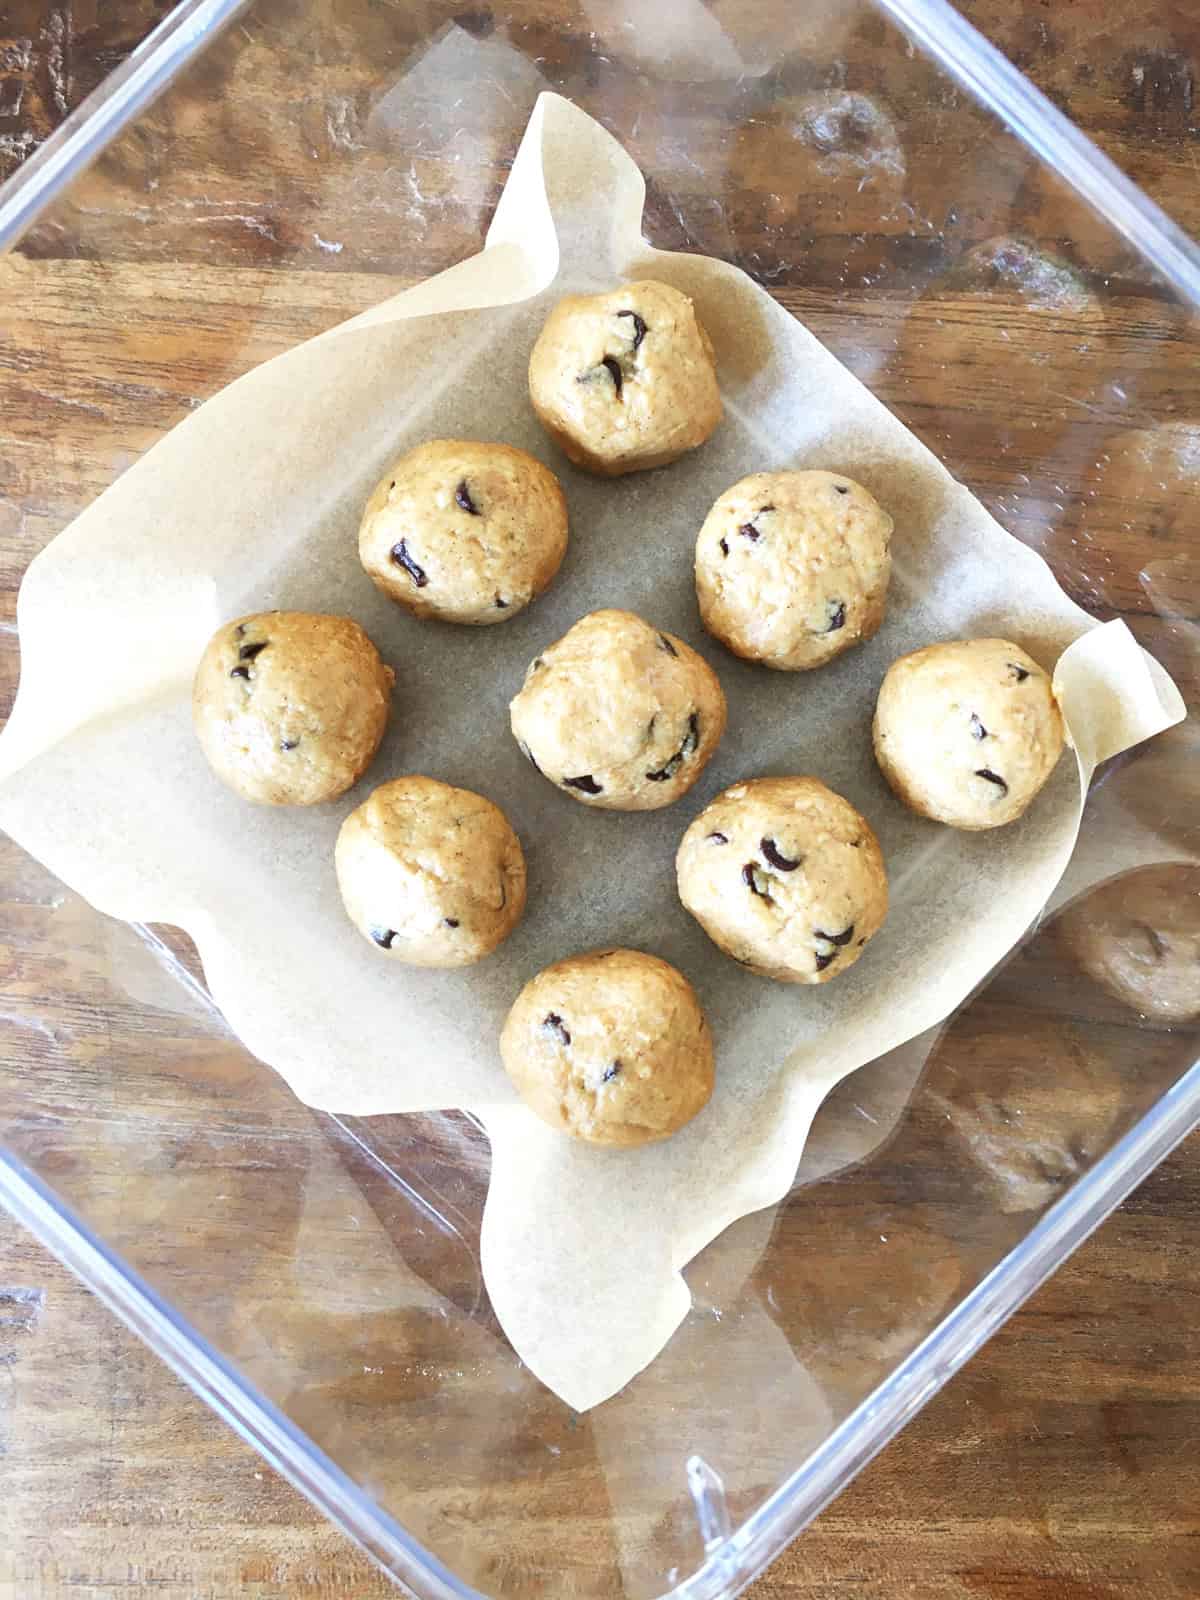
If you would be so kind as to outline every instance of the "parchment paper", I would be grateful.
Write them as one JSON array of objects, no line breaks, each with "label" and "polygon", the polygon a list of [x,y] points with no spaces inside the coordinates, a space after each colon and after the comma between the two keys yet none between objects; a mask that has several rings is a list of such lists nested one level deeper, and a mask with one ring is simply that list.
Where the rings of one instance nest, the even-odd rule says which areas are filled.
[{"label": "parchment paper", "polygon": [[[1065,596],[1040,558],[1013,540],[907,431],[797,323],[739,271],[717,261],[653,251],[639,237],[644,183],[628,157],[598,125],[558,96],[540,96],[481,254],[250,373],[188,417],[33,562],[20,594],[21,692],[0,748],[0,825],[105,913],[182,925],[197,942],[213,994],[242,1040],[314,1107],[357,1115],[449,1107],[475,1110],[492,1137],[493,1172],[481,1243],[486,1285],[508,1337],[535,1374],[579,1410],[612,1396],[659,1351],[689,1306],[680,1268],[730,1221],[787,1193],[816,1107],[842,1075],[944,1017],[1018,938],[1049,896],[1069,858],[1092,765],[1183,717],[1179,694],[1120,623],[1099,627]],[[719,956],[676,901],[672,860],[680,833],[713,794],[741,776],[814,772],[863,809],[881,837],[893,890],[889,923],[850,973],[816,990],[770,985]],[[498,1027],[519,986],[544,964],[569,952],[615,943],[651,948],[679,966],[697,986],[716,1033],[719,1084],[709,1109],[669,1144],[632,1152],[589,1151],[546,1129],[516,1101],[497,1059]],[[752,469],[825,465],[863,481],[896,518],[896,567],[887,622],[875,640],[815,674],[783,676],[734,662],[699,629],[690,574],[695,532],[716,494]],[[549,786],[518,755],[505,709],[536,651],[597,605],[626,606],[690,639],[717,668],[730,700],[730,731],[701,784],[676,808],[641,816],[587,811]],[[298,811],[254,809],[209,774],[190,729],[189,683],[203,645],[221,619],[270,606],[342,611],[359,618],[398,671],[393,726],[368,779],[338,805]],[[419,623],[385,602],[359,570],[354,539],[362,502],[393,454],[435,434],[502,440],[532,450],[563,477],[572,517],[571,551],[553,591],[519,619],[484,631]],[[528,407],[524,371],[534,336],[554,298],[650,274],[692,293],[716,347],[728,417],[712,441],[685,463],[612,483],[577,474],[544,438]],[[891,659],[929,640],[1002,633],[1050,664],[1075,746],[1024,821],[994,834],[964,835],[917,819],[895,803],[873,767],[868,726],[878,683]],[[528,851],[531,903],[523,926],[491,960],[461,973],[420,973],[373,960],[338,904],[331,849],[342,817],[375,783],[414,769],[483,791],[508,811]]]}]

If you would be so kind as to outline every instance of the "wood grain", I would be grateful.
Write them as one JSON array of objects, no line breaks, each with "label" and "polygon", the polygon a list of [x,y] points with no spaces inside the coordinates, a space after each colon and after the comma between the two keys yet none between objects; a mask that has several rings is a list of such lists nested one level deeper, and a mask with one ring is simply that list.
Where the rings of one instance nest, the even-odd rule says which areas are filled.
[{"label": "wood grain", "polygon": [[[713,165],[729,166],[739,260],[774,276],[776,290],[935,447],[952,432],[972,484],[1021,535],[1046,549],[1075,595],[1104,614],[1125,616],[1200,705],[1200,584],[1194,532],[1195,330],[1103,240],[1080,267],[1081,220],[1009,150],[984,154],[1010,164],[1021,226],[1062,250],[1070,309],[1014,291],[1000,317],[980,318],[978,296],[1014,267],[989,255],[989,233],[965,204],[977,151],[954,149],[931,161],[941,127],[920,64],[888,76],[924,143],[914,219],[894,207],[886,171],[851,198],[808,157],[781,183],[769,120],[871,90],[872,64],[890,43],[881,26],[859,17],[837,58],[796,45],[736,133],[694,116],[694,181],[648,197],[657,242],[728,251],[706,191]],[[309,153],[357,146],[370,97],[338,45],[336,0],[311,0],[323,23],[319,53],[285,4],[249,17],[250,49],[216,55],[89,178],[82,205],[62,211],[0,269],[0,710],[16,689],[15,591],[28,557],[162,432],[238,372],[364,308],[472,243],[505,178],[501,163],[466,190],[443,157],[385,151],[354,200],[321,189]],[[1200,1140],[1181,1148],[759,1582],[754,1595],[837,1600],[1192,1600],[1200,1591],[1200,1243]],[[0,1221],[0,1597],[384,1596],[395,1591],[24,1233]],[[1158,6],[1153,21],[1089,0],[1060,6],[972,0],[965,10],[1183,224],[1196,227],[1195,19],[1181,2]],[[168,1018],[149,1025],[132,1005],[93,1029],[85,977],[67,999],[37,892],[10,884],[1,954],[4,1068],[40,1074],[59,1103],[102,1118],[113,1071],[136,1078],[148,1128],[164,1117],[198,1140],[209,1130],[187,1097],[189,1062],[235,1097],[247,1092],[237,1064]],[[1032,1094],[1052,1058],[1062,1094],[1077,1092],[1062,1034],[1086,1063],[1181,1060],[1193,1037],[1139,1029],[1055,958],[1047,939],[946,1030],[925,1079],[930,1094],[970,1116],[954,1085],[993,1074],[1003,1040],[1008,1094]],[[0,12],[0,163],[16,164],[164,12],[165,0],[15,0]],[[517,1479],[454,1503],[429,1492],[437,1513],[467,1522],[485,1500],[497,1531],[496,1568],[530,1566],[552,1592],[557,1560],[579,1593],[610,1560],[602,1513],[544,1503]],[[617,48],[607,67],[591,59],[582,14],[564,3],[558,28],[532,3],[512,5],[501,30],[588,96],[634,93]],[[85,1173],[67,1144],[43,1152],[129,1242],[202,1170],[182,1159],[141,1189],[132,1215],[118,1171]],[[781,1324],[799,1355],[837,1362],[821,1318],[852,1249],[831,1206],[810,1294]],[[430,4],[370,8],[380,74],[445,18],[483,40],[499,27],[491,11]],[[278,1167],[255,1173],[231,1118],[225,1170],[241,1183],[241,1210],[296,1204],[283,1176],[304,1145],[304,1116],[277,1109]],[[1087,449],[1093,493],[1054,517],[1052,472],[1014,493],[1019,473],[1056,429],[1062,457]],[[878,1205],[901,1192],[906,1165],[939,1158],[927,1105],[917,1109],[876,1175]],[[236,1271],[236,1221],[205,1215],[169,1265],[191,1289],[221,1248]],[[1147,761],[1138,799],[1194,855],[1200,847],[1168,768]],[[712,3],[717,16],[740,15],[747,49],[778,31],[776,7]],[[947,1180],[945,1202],[922,1218],[927,1240],[952,1239],[962,1187]],[[395,248],[397,183],[421,192],[420,231]],[[1131,406],[1094,387],[1097,347],[1135,398]],[[941,1255],[924,1245],[899,1273],[937,1285]],[[998,341],[1019,347],[1014,381],[996,384]],[[170,172],[163,153],[174,139],[189,145],[187,173]],[[272,36],[267,14],[297,26],[295,46]],[[1069,1174],[1033,1170],[1019,1181],[1060,1185]],[[663,116],[693,113],[667,86]],[[1117,291],[1086,301],[1109,267]],[[83,972],[103,972],[102,953],[88,946]],[[648,107],[644,155],[662,130]],[[849,131],[869,143],[879,132],[869,119]],[[398,1397],[381,1382],[379,1414]]]}]

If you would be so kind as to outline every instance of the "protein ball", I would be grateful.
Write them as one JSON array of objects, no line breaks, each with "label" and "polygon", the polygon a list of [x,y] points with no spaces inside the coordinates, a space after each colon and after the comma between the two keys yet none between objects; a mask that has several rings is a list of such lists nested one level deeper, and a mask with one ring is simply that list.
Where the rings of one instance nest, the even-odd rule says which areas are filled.
[{"label": "protein ball", "polygon": [[703,625],[736,655],[786,672],[818,668],[854,645],[873,636],[883,620],[891,568],[890,543],[894,522],[866,490],[842,474],[820,471],[754,473],[720,495],[701,528],[695,551],[695,582]]},{"label": "protein ball", "polygon": [[610,949],[569,957],[543,970],[522,989],[505,1022],[499,1044],[505,1068],[525,1103],[545,1122],[572,1137],[600,1146],[637,1146],[665,1139],[687,1124],[708,1103],[714,1084],[712,1036],[694,990],[681,973],[660,958],[634,950]]},{"label": "protein ball", "polygon": [[375,756],[387,725],[394,674],[361,627],[347,617],[280,611],[247,615],[218,628],[204,651],[193,684],[193,718],[196,735],[211,767],[223,782],[249,800],[276,805],[309,805],[334,800],[358,781]]},{"label": "protein ball", "polygon": [[813,777],[762,778],[734,785],[717,797],[686,830],[676,856],[677,886],[682,903],[718,947],[755,973],[781,981],[804,984],[825,983],[853,966],[886,917],[888,899],[887,878],[880,846],[869,824],[852,805]]},{"label": "protein ball", "polygon": [[408,965],[443,968],[469,965],[492,953],[522,918],[526,897],[526,866],[519,840],[501,809],[483,796],[424,776],[405,776],[381,785],[344,820],[335,845],[335,867],[343,903],[352,922],[377,951]]},{"label": "protein ball", "polygon": [[718,745],[726,723],[726,701],[717,677],[705,661],[684,642],[625,610],[600,610],[587,615],[533,661],[510,708],[511,729],[523,752],[540,773],[579,802],[606,809],[655,810],[673,803],[694,784]]},{"label": "protein ball", "polygon": [[559,481],[549,469],[526,452],[501,444],[435,439],[415,448],[393,463],[370,497],[359,530],[359,555],[365,571],[382,592],[417,616],[473,625],[490,625],[512,619],[549,586],[562,562],[568,543],[567,506]]},{"label": "protein ball", "polygon": [[1065,742],[1064,726],[1048,674],[1021,647],[1000,638],[934,644],[900,658],[889,668],[879,693],[874,720],[874,751],[881,771],[897,797],[916,813],[961,829],[982,830],[1008,824],[1022,815],[1054,771]]},{"label": "protein ball", "polygon": [[704,443],[721,420],[722,408],[712,346],[689,297],[664,283],[646,280],[597,295],[566,297],[553,308],[534,346],[529,363],[529,394],[539,420],[572,462],[592,472],[612,476],[664,465]]}]

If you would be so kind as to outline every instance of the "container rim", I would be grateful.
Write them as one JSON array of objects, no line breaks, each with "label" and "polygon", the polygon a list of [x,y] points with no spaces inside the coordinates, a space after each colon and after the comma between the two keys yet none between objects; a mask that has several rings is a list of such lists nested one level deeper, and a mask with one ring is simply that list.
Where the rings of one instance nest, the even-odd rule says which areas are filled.
[{"label": "container rim", "polygon": [[1152,199],[946,0],[872,0],[878,6],[1033,151],[1104,218],[1169,283],[1200,309],[1200,247]]},{"label": "container rim", "polygon": [[388,1576],[404,1583],[423,1600],[483,1600],[478,1591],[465,1584],[402,1527],[230,1363],[136,1271],[102,1240],[22,1161],[0,1145],[0,1205],[31,1232],[184,1381],[186,1385],[318,1509],[366,1552]]},{"label": "container rim", "polygon": [[702,1567],[662,1600],[730,1600],[759,1574],[814,1519],[1088,1237],[1188,1135],[1200,1129],[1200,1063],[1198,1059],[1132,1128],[1038,1220],[1032,1229],[829,1436],[707,1559]]},{"label": "container rim", "polygon": [[238,15],[255,0],[181,0],[130,55],[63,122],[0,188],[0,255],[11,250],[39,217],[102,153],[138,115],[145,111]]},{"label": "container rim", "polygon": [[[997,49],[946,0],[871,0],[1080,195],[1172,286],[1200,310],[1200,247]],[[118,137],[253,0],[183,0],[141,44],[0,188],[0,253],[11,250],[42,213]]]},{"label": "container rim", "polygon": [[[1029,1233],[775,1491],[729,1537],[710,1545],[703,1565],[664,1594],[660,1600],[732,1600],[773,1560],[942,1387],[945,1383],[1183,1139],[1200,1127],[1200,1065],[1200,1060],[1036,1223]],[[0,1146],[0,1203],[69,1268],[206,1403],[270,1464],[393,1578],[423,1600],[483,1600],[481,1592],[458,1579],[229,1363],[136,1272],[96,1236],[24,1163]]]}]

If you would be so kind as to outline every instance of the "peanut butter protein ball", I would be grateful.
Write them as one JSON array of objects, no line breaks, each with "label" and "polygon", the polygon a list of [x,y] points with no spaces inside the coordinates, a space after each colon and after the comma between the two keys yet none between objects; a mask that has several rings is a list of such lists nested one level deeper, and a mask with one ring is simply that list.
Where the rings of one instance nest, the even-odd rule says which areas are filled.
[{"label": "peanut butter protein ball", "polygon": [[417,966],[446,968],[470,965],[491,953],[508,936],[521,918],[526,898],[526,866],[520,842],[501,809],[482,796],[424,776],[405,776],[379,786],[343,823],[335,846],[335,866],[343,903],[353,923],[377,950],[398,961]]},{"label": "peanut butter protein ball", "polygon": [[354,784],[373,760],[386,728],[394,675],[362,628],[348,617],[280,611],[247,615],[219,628],[204,651],[193,684],[193,721],[198,740],[216,775],[248,800],[275,805],[309,805],[334,800]]},{"label": "peanut butter protein ball", "polygon": [[672,804],[694,784],[717,747],[726,723],[726,702],[719,681],[704,659],[677,637],[661,631],[629,611],[601,610],[587,615],[533,661],[510,708],[511,729],[524,754],[542,774],[579,802],[606,809],[649,810]]},{"label": "peanut butter protein ball", "polygon": [[596,296],[569,296],[555,306],[536,341],[529,363],[530,398],[540,421],[573,463],[599,475],[613,476],[668,464],[706,441],[721,419],[722,407],[712,346],[688,296],[665,284],[646,279]]},{"label": "peanut butter protein ball", "polygon": [[526,452],[501,444],[434,439],[406,453],[389,468],[367,503],[359,533],[359,554],[365,571],[386,595],[417,616],[487,626],[513,618],[550,585],[567,549],[568,523],[565,497],[554,473]]},{"label": "peanut butter protein ball", "polygon": [[899,799],[919,814],[964,830],[984,830],[1010,823],[1022,815],[1049,778],[1064,748],[1065,729],[1048,674],[1021,647],[1002,639],[977,639],[931,645],[898,659],[888,670],[878,696],[874,722],[874,750],[880,770]]},{"label": "peanut butter protein ball", "polygon": [[549,1125],[590,1144],[630,1147],[665,1139],[689,1122],[710,1100],[714,1080],[713,1046],[708,1025],[692,987],[673,966],[654,956],[630,949],[610,949],[569,957],[543,970],[525,986],[508,1015],[500,1038],[504,1067],[528,1106]]},{"label": "peanut butter protein ball", "polygon": [[818,668],[854,645],[873,636],[883,620],[891,568],[890,543],[894,522],[866,490],[842,474],[819,471],[756,473],[732,486],[715,502],[697,538],[695,561],[697,596],[704,626],[736,655],[786,672]]},{"label": "peanut butter protein ball", "polygon": [[721,950],[762,976],[799,984],[824,984],[853,966],[884,921],[889,898],[882,852],[870,825],[849,802],[812,777],[784,777],[749,780],[725,790],[698,816],[683,836],[675,861],[680,900]]}]

